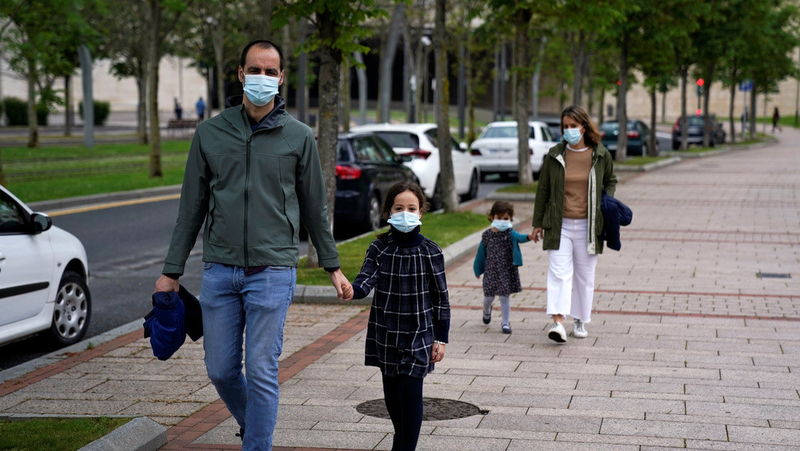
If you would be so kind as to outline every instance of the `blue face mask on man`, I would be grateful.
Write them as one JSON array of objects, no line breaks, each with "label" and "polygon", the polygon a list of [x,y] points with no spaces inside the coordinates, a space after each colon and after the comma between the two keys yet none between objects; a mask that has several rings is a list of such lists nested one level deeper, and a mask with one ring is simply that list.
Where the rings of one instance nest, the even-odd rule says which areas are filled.
[{"label": "blue face mask on man", "polygon": [[415,229],[417,226],[421,225],[420,216],[415,213],[413,213],[406,211],[401,211],[393,214],[387,222],[393,226],[397,230],[402,233],[408,233]]},{"label": "blue face mask on man", "polygon": [[564,129],[563,134],[565,140],[570,144],[574,145],[580,142],[582,135],[580,126],[579,128],[568,128]]},{"label": "blue face mask on man", "polygon": [[279,86],[280,78],[257,74],[246,74],[245,79],[244,92],[250,102],[256,106],[265,106],[277,95]]}]

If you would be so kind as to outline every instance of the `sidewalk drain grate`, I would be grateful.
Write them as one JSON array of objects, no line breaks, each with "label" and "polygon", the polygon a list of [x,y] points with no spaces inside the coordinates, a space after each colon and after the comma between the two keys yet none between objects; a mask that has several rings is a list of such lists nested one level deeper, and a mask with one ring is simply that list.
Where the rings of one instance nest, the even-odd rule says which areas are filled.
[{"label": "sidewalk drain grate", "polygon": [[757,272],[757,277],[762,279],[765,278],[791,279],[791,274],[789,273],[763,273],[759,272],[758,274]]},{"label": "sidewalk drain grate", "polygon": [[[464,402],[453,400],[437,398],[423,398],[423,420],[427,421],[436,420],[448,420],[464,418],[475,415],[486,415],[488,411],[479,409],[477,406]],[[366,401],[356,406],[356,410],[360,413],[364,415],[385,419],[390,419],[383,398]]]}]

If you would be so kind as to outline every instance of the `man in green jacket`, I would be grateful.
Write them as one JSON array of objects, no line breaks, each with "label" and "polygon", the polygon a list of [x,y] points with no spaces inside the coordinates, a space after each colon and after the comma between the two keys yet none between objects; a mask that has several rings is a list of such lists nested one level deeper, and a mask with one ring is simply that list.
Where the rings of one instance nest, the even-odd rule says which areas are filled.
[{"label": "man in green jacket", "polygon": [[[161,276],[156,283],[155,291],[179,291],[178,280],[201,227],[205,223],[203,246],[204,273],[200,298],[203,320],[205,360],[209,378],[240,427],[244,450],[270,450],[278,409],[278,359],[281,353],[285,317],[294,294],[301,217],[318,252],[320,265],[327,271],[340,299],[352,299],[352,287],[339,268],[338,254],[328,219],[325,187],[314,135],[310,128],[291,117],[284,109],[284,100],[276,94],[284,78],[282,52],[273,42],[260,40],[249,43],[242,52],[238,79],[243,83],[245,96],[228,99],[232,106],[198,126],[190,149],[183,183],[178,217]],[[246,349],[246,379],[242,371],[243,345]]]}]

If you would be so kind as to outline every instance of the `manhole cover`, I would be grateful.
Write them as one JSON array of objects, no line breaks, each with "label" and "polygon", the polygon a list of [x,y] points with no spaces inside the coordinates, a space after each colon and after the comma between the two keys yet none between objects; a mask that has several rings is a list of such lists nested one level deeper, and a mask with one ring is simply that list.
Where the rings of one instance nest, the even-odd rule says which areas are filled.
[{"label": "manhole cover", "polygon": [[790,273],[762,273],[760,272],[756,275],[760,278],[773,278],[786,279],[790,279],[791,277]]},{"label": "manhole cover", "polygon": [[[454,400],[435,398],[423,398],[423,421],[460,419],[475,415],[486,415],[488,411],[479,409],[477,406],[464,402]],[[361,403],[355,408],[361,414],[384,419],[390,419],[383,399],[376,399]]]}]

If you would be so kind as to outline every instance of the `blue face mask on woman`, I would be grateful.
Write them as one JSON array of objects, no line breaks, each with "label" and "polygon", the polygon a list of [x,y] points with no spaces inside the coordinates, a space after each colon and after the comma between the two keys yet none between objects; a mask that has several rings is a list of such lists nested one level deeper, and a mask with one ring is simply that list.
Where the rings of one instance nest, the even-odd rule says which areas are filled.
[{"label": "blue face mask on woman", "polygon": [[245,79],[244,92],[250,102],[256,106],[263,106],[268,104],[275,96],[278,92],[280,78],[272,77],[266,75],[256,74],[246,74]]},{"label": "blue face mask on woman", "polygon": [[565,140],[570,144],[574,145],[580,142],[582,135],[580,126],[579,128],[568,128],[564,129],[563,134]]},{"label": "blue face mask on woman", "polygon": [[387,222],[393,226],[397,230],[402,233],[408,233],[415,229],[417,226],[421,225],[420,216],[415,213],[407,212],[409,211],[403,211],[392,214],[391,218]]}]

